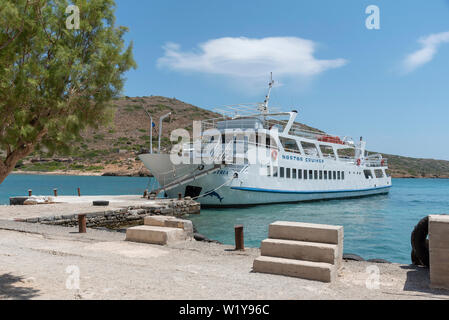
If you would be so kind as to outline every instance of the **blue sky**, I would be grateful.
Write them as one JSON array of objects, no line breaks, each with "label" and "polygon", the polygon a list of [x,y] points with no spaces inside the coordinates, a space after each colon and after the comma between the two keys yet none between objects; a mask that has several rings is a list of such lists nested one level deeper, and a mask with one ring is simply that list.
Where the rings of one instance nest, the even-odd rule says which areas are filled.
[{"label": "blue sky", "polygon": [[[170,1],[117,0],[117,23],[131,28],[125,39],[134,41],[134,55],[139,68],[128,73],[124,94],[130,96],[160,95],[179,99],[207,109],[223,105],[262,101],[265,93],[270,71],[274,71],[274,78],[281,84],[273,91],[272,104],[285,110],[297,109],[300,113],[298,120],[331,133],[357,138],[362,135],[367,141],[368,149],[401,155],[449,160],[449,0],[420,1],[400,0],[391,1],[333,0],[298,1],[233,0],[223,1],[200,0]],[[380,30],[368,30],[365,25],[367,6],[375,4],[380,8]]]}]

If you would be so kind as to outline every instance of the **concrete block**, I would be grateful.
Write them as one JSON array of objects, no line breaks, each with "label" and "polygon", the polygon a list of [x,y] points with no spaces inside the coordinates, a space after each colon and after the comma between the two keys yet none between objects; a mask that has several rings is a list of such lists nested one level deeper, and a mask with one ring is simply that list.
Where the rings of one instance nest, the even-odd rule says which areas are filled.
[{"label": "concrete block", "polygon": [[317,224],[294,222],[277,221],[269,225],[269,238],[277,239],[296,240],[301,241],[334,244],[338,244],[343,242],[343,226],[337,226]]},{"label": "concrete block", "polygon": [[449,215],[429,215],[429,241],[430,263],[430,275],[431,287],[449,289]]},{"label": "concrete block", "polygon": [[338,258],[338,245],[322,243],[308,242],[290,240],[274,239],[267,239],[262,241],[261,250],[261,255],[264,256],[278,257],[282,258],[302,260],[316,262],[323,262],[335,265],[339,265]]},{"label": "concrete block", "polygon": [[273,257],[262,256],[254,260],[253,269],[254,272],[268,273],[301,278],[310,280],[314,280],[324,282],[331,282],[335,280],[336,276],[336,269],[333,265],[326,263],[306,261]]},{"label": "concrete block", "polygon": [[144,225],[152,226],[167,227],[174,228],[178,228],[182,229],[186,232],[189,237],[193,237],[193,226],[192,221],[188,220],[179,219],[171,216],[148,216],[144,218]]},{"label": "concrete block", "polygon": [[148,226],[145,225],[141,226],[133,227],[127,229],[126,236],[126,241],[129,241],[146,243],[163,245],[170,244],[186,240],[187,236],[183,229],[177,228],[173,228],[154,226]]}]

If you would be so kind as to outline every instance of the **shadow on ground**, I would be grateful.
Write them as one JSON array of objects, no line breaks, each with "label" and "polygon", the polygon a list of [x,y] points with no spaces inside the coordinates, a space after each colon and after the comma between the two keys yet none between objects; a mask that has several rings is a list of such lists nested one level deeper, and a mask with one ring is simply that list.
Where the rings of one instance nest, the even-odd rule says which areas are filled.
[{"label": "shadow on ground", "polygon": [[404,291],[411,291],[424,293],[436,295],[449,295],[449,290],[439,289],[434,289],[430,287],[430,275],[429,268],[421,267],[419,266],[410,265],[406,266],[401,266],[402,269],[408,270],[407,275],[406,281],[404,287]]},{"label": "shadow on ground", "polygon": [[26,286],[26,282],[24,278],[19,276],[15,276],[9,273],[0,275],[0,300],[4,299],[27,300],[37,296],[39,292],[39,290]]}]

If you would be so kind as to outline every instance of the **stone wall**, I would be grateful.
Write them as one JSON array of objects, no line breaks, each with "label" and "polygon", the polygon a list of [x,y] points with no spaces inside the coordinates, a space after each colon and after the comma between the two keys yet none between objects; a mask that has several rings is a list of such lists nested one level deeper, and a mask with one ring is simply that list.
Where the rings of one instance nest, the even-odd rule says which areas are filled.
[{"label": "stone wall", "polygon": [[[169,200],[162,200],[156,205],[131,206],[126,208],[111,210],[99,211],[90,213],[86,213],[86,223],[87,227],[117,227],[121,225],[134,225],[143,224],[144,217],[151,215],[164,215],[180,217],[186,214],[200,214],[200,204],[192,200],[177,200],[171,199]],[[31,218],[20,220],[21,222],[48,224],[49,225],[57,225],[71,227],[78,225],[78,214],[66,215],[50,216]]]}]

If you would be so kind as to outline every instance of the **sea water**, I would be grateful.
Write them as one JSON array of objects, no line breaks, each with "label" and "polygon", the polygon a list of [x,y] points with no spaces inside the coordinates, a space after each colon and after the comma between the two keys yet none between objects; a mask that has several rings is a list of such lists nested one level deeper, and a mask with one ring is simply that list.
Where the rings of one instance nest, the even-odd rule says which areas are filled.
[{"label": "sea water", "polygon": [[[393,185],[390,194],[353,199],[322,201],[288,204],[265,205],[244,208],[212,209],[202,208],[200,215],[190,216],[199,233],[226,244],[234,245],[234,225],[244,224],[245,246],[250,247],[259,247],[261,241],[268,237],[268,224],[280,220],[328,224],[344,226],[344,253],[355,253],[366,259],[379,258],[400,263],[410,263],[410,236],[414,226],[426,215],[433,214],[449,213],[449,179],[393,179]],[[51,195],[56,187],[59,195],[75,195],[79,186],[83,195],[102,195],[143,194],[149,183],[149,178],[69,176],[37,175],[11,175],[0,186],[0,204],[8,204],[10,196],[27,194],[27,189],[32,189],[34,195]]]}]

